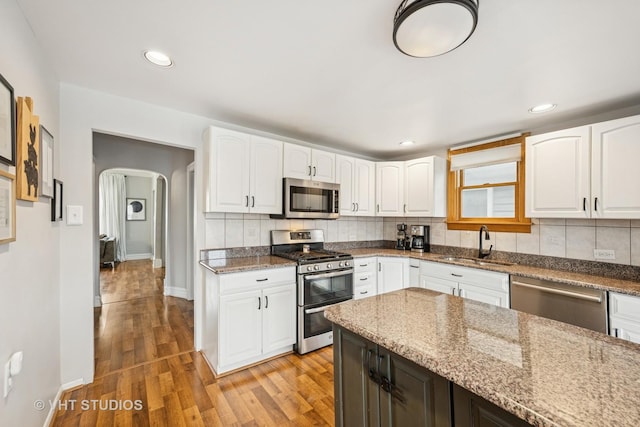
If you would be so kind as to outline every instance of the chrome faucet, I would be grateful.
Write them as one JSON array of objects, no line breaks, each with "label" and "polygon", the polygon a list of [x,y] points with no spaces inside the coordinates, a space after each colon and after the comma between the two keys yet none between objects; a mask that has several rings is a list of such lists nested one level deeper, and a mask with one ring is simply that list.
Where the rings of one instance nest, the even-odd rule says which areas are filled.
[{"label": "chrome faucet", "polygon": [[490,255],[492,248],[492,244],[488,250],[484,250],[483,247],[483,240],[482,235],[484,230],[485,237],[484,235],[484,240],[489,240],[490,238],[489,232],[487,226],[483,224],[480,228],[479,233],[479,249],[478,258],[484,258]]}]

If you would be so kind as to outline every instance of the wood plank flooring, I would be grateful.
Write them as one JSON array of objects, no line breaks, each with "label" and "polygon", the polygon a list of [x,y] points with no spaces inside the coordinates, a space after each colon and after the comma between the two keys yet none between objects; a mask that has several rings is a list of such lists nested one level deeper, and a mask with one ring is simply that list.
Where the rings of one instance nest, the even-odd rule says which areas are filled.
[{"label": "wood plank flooring", "polygon": [[163,270],[151,268],[151,261],[129,261],[117,265],[115,270],[101,269],[101,284],[103,307],[95,310],[95,348],[96,376],[93,383],[64,393],[52,426],[330,426],[334,424],[332,348],[328,347],[303,356],[292,354],[216,379],[202,355],[193,350],[193,302],[162,295]]}]

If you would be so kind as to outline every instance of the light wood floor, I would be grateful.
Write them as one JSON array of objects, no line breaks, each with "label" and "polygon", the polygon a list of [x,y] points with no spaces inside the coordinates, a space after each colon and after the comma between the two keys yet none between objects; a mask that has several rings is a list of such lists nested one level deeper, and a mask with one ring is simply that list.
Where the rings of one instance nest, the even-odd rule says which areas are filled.
[{"label": "light wood floor", "polygon": [[128,261],[117,266],[115,270],[101,269],[101,282],[104,306],[95,312],[96,377],[93,383],[64,393],[52,426],[283,426],[334,425],[332,348],[328,347],[304,356],[292,354],[216,379],[201,354],[193,350],[193,303],[162,295],[162,271],[152,270],[150,261]]}]

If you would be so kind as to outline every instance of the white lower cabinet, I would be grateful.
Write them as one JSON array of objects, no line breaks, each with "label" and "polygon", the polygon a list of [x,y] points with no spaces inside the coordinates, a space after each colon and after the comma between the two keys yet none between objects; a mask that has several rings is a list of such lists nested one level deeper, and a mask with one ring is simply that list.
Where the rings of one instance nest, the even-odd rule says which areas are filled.
[{"label": "white lower cabinet", "polygon": [[623,294],[609,292],[609,327],[610,335],[636,343],[640,344],[640,298]]},{"label": "white lower cabinet", "polygon": [[354,272],[353,277],[354,299],[359,299],[377,295],[377,257],[369,257],[365,258],[354,258]]},{"label": "white lower cabinet", "polygon": [[420,265],[420,286],[427,289],[458,296],[494,305],[508,308],[510,303],[509,294],[509,274],[500,273],[434,262],[422,261]]},{"label": "white lower cabinet", "polygon": [[378,292],[380,294],[401,289],[408,287],[409,279],[409,259],[402,257],[378,257],[377,260],[378,264],[377,281]]},{"label": "white lower cabinet", "polygon": [[291,351],[296,340],[296,275],[294,267],[289,267],[228,274],[206,274],[205,297],[205,320],[203,326],[203,352],[216,373],[220,374],[249,365],[274,356]]}]

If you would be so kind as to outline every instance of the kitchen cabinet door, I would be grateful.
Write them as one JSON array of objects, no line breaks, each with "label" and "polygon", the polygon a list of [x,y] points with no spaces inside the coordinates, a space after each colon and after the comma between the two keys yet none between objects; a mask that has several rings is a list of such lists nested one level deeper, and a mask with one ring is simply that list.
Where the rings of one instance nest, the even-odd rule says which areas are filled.
[{"label": "kitchen cabinet door", "polygon": [[590,174],[590,126],[584,126],[540,135],[531,136],[526,138],[526,148],[525,209],[527,217],[539,218],[548,217],[571,218],[589,218],[591,209]]},{"label": "kitchen cabinet door", "polygon": [[222,367],[259,356],[262,352],[262,294],[260,290],[220,296],[219,347],[219,363]]},{"label": "kitchen cabinet door", "polygon": [[356,216],[375,216],[375,183],[376,179],[375,174],[375,163],[370,161],[356,159],[355,164],[355,176],[354,191],[356,207]]},{"label": "kitchen cabinet door", "polygon": [[453,281],[444,279],[437,277],[426,275],[420,275],[420,286],[423,288],[452,295],[457,295],[458,282]]},{"label": "kitchen cabinet door", "polygon": [[336,178],[335,153],[312,149],[311,163],[312,169],[312,180],[316,181],[332,183],[336,183]]},{"label": "kitchen cabinet door", "polygon": [[471,284],[460,282],[458,285],[458,292],[459,296],[465,298],[489,304],[509,308],[509,293],[495,291]]},{"label": "kitchen cabinet door", "polygon": [[312,175],[311,156],[311,149],[307,147],[297,145],[288,143],[284,143],[283,154],[283,173],[284,177],[297,178],[297,179],[310,180]]},{"label": "kitchen cabinet door", "polygon": [[592,218],[640,218],[640,192],[637,187],[640,182],[640,168],[637,163],[640,158],[640,115],[596,124],[592,126],[592,151],[591,188]]},{"label": "kitchen cabinet door", "polygon": [[376,215],[381,216],[404,216],[404,210],[405,206],[404,197],[404,162],[378,162],[376,165]]},{"label": "kitchen cabinet door", "polygon": [[381,376],[388,379],[391,385],[391,392],[381,391],[380,396],[380,426],[414,426],[428,427],[447,426],[451,424],[450,412],[449,385],[447,380],[391,352],[379,346],[378,351]]},{"label": "kitchen cabinet door", "polygon": [[251,146],[250,193],[249,211],[252,213],[271,214],[282,214],[282,150],[283,142],[262,137],[252,136]]},{"label": "kitchen cabinet door", "polygon": [[408,258],[392,257],[378,257],[378,266],[377,283],[379,293],[384,293],[405,288],[407,285],[409,278],[409,262]]},{"label": "kitchen cabinet door", "polygon": [[339,203],[339,212],[341,216],[356,216],[356,199],[355,166],[356,160],[352,157],[337,155],[336,158],[336,183],[340,184]]},{"label": "kitchen cabinet door", "polygon": [[273,351],[289,345],[293,345],[296,341],[296,294],[295,283],[288,284],[265,289],[262,294],[263,299],[262,318],[262,353],[269,353]]},{"label": "kitchen cabinet door", "polygon": [[523,420],[480,397],[454,384],[453,383],[452,398],[454,427],[484,426],[507,427],[530,427],[531,425]]},{"label": "kitchen cabinet door", "polygon": [[405,164],[404,197],[405,211],[406,216],[442,217],[446,216],[446,161],[438,157],[433,156],[407,161]]},{"label": "kitchen cabinet door", "polygon": [[207,165],[206,172],[208,176],[207,183],[205,207],[207,212],[249,212],[250,174],[250,157],[251,135],[224,129],[211,127],[205,139],[205,145]]}]

